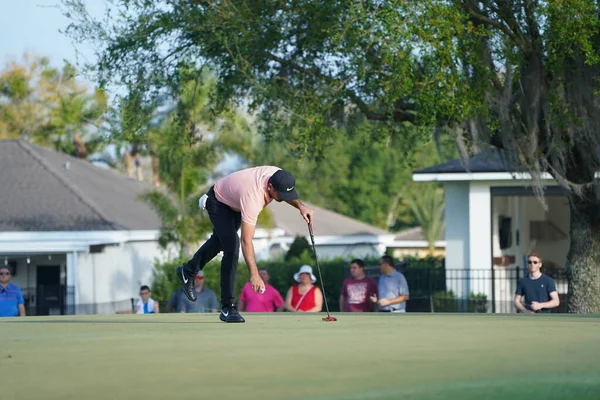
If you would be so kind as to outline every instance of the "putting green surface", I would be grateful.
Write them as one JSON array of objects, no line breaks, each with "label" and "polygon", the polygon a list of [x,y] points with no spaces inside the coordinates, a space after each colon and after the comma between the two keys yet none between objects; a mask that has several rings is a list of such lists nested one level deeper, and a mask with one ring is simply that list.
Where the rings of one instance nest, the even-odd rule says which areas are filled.
[{"label": "putting green surface", "polygon": [[338,322],[328,323],[322,321],[323,314],[245,314],[246,324],[223,324],[216,314],[179,314],[38,317],[0,320],[0,391],[2,399],[141,399],[403,399],[511,399],[600,399],[600,318],[568,315],[398,314],[335,314]]}]

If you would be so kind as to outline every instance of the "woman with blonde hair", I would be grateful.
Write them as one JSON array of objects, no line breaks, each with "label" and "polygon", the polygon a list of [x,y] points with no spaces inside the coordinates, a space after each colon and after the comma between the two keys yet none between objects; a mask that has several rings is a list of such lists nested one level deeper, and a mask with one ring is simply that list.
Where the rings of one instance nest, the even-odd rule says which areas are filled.
[{"label": "woman with blonde hair", "polygon": [[319,287],[314,285],[316,278],[312,271],[312,267],[308,265],[303,265],[298,272],[294,274],[294,279],[299,283],[292,286],[288,291],[286,296],[285,309],[291,312],[322,312],[323,298],[322,292]]}]

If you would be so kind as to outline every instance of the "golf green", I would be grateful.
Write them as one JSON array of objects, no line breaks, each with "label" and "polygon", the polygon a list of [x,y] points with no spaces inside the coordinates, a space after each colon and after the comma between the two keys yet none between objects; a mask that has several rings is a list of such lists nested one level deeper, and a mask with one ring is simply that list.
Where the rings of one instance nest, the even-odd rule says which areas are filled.
[{"label": "golf green", "polygon": [[246,324],[223,324],[216,314],[175,314],[33,317],[0,320],[0,355],[1,397],[5,399],[144,399],[386,399],[489,399],[544,399],[600,399],[600,318],[593,316],[555,315],[425,314],[336,314],[337,322],[322,322],[323,314],[245,314]]}]

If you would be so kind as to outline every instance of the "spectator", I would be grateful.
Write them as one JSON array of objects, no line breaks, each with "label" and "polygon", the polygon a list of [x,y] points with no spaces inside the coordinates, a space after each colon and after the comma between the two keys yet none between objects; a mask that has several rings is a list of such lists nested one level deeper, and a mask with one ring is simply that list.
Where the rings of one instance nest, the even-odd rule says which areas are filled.
[{"label": "spectator", "polygon": [[378,289],[377,284],[373,279],[366,276],[364,270],[364,261],[360,259],[353,259],[350,264],[350,270],[351,276],[343,281],[339,302],[340,306],[340,311],[345,312],[374,312],[375,304],[370,300],[370,296],[377,296]]},{"label": "spectator", "polygon": [[277,311],[279,312],[283,310],[284,301],[279,292],[272,286],[268,284],[269,278],[268,271],[263,269],[259,270],[259,274],[265,285],[265,291],[263,294],[253,291],[250,282],[247,282],[244,286],[240,296],[239,311],[255,312],[272,312]]},{"label": "spectator", "polygon": [[380,298],[377,296],[371,296],[371,300],[379,306],[379,310],[383,312],[406,312],[406,303],[409,299],[409,290],[407,282],[403,274],[395,269],[392,257],[386,255],[381,257],[379,263],[381,275],[379,279],[378,290]]},{"label": "spectator", "polygon": [[23,296],[20,288],[10,282],[11,278],[11,273],[7,266],[0,266],[0,317],[9,317],[26,316]]},{"label": "spectator", "polygon": [[195,285],[194,292],[196,296],[196,301],[194,302],[189,300],[183,291],[181,291],[177,307],[178,312],[183,313],[197,313],[218,312],[219,304],[215,292],[204,285],[204,274],[203,269],[197,272],[195,279]]},{"label": "spectator", "polygon": [[294,274],[294,278],[299,284],[293,285],[288,291],[286,296],[285,307],[289,312],[321,312],[323,303],[323,296],[321,290],[312,284],[316,282],[316,278],[312,272],[312,267],[308,265],[303,265],[298,272]]},{"label": "spectator", "polygon": [[180,296],[183,294],[183,289],[177,289],[171,296],[167,303],[167,313],[178,312],[179,312],[178,305]]},{"label": "spectator", "polygon": [[148,286],[145,285],[140,288],[140,298],[136,304],[134,308],[134,314],[159,314],[159,302],[151,298],[151,292]]},{"label": "spectator", "polygon": [[[528,255],[528,264],[529,274],[519,280],[514,298],[515,305],[519,311],[526,313],[550,313],[552,308],[558,307],[560,303],[559,297],[553,279],[541,272],[542,262],[542,257],[536,253],[532,253]],[[525,305],[523,305],[522,300],[523,295],[525,298]]]}]

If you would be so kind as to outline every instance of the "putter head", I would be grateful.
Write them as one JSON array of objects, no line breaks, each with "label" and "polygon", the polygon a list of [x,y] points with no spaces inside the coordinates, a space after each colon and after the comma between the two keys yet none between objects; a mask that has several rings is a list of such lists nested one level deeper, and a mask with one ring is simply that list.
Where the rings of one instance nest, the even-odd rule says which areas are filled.
[{"label": "putter head", "polygon": [[329,315],[326,317],[322,318],[323,321],[328,322],[334,322],[338,320],[336,318]]}]

